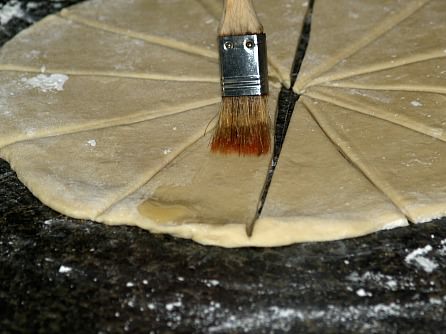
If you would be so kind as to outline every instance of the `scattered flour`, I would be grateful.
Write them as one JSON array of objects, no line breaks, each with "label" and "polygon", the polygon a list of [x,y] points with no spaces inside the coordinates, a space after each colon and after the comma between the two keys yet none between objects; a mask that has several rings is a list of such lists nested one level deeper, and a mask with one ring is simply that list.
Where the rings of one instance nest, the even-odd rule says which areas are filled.
[{"label": "scattered flour", "polygon": [[7,24],[11,19],[15,17],[20,18],[24,17],[25,14],[21,8],[21,6],[20,2],[12,1],[9,2],[0,7],[0,24],[3,25]]},{"label": "scattered flour", "polygon": [[[228,310],[221,308],[218,313],[220,315],[211,327],[207,328],[209,333],[236,332],[236,333],[249,332],[255,332],[266,327],[270,329],[270,332],[295,332],[302,322],[313,321],[323,321],[334,326],[342,326],[349,322],[352,332],[369,332],[373,329],[379,330],[381,325],[379,320],[389,319],[397,317],[403,319],[412,319],[420,313],[429,312],[432,319],[441,320],[444,316],[444,301],[438,299],[430,303],[422,302],[416,302],[401,304],[393,302],[387,304],[383,303],[366,305],[353,305],[349,306],[327,305],[323,307],[304,307],[294,308],[275,306],[265,308],[261,308],[253,312],[249,312],[245,314],[231,314]],[[364,327],[364,321],[370,321],[367,328]]]},{"label": "scattered flour", "polygon": [[170,148],[166,148],[162,149],[163,154],[166,155],[170,154],[172,151],[172,149]]},{"label": "scattered flour", "polygon": [[361,297],[371,297],[372,295],[372,293],[367,291],[362,288],[356,291],[356,294]]},{"label": "scattered flour", "polygon": [[445,256],[446,256],[446,239],[445,239],[440,242],[440,247],[439,251],[438,251],[440,255]]},{"label": "scattered flour", "polygon": [[359,15],[357,13],[353,12],[350,11],[348,14],[349,18],[356,19],[360,18],[359,17]]},{"label": "scattered flour", "polygon": [[412,106],[417,107],[422,107],[423,105],[421,102],[414,100],[410,102]]},{"label": "scattered flour", "polygon": [[41,3],[33,2],[28,2],[26,5],[27,9],[36,9],[36,8],[40,7]]},{"label": "scattered flour", "polygon": [[53,219],[48,219],[43,222],[44,225],[47,226],[53,226],[51,225],[59,223],[61,224],[65,223],[64,219],[56,218],[51,218]]},{"label": "scattered flour", "polygon": [[166,304],[165,306],[166,310],[171,311],[175,308],[179,308],[183,305],[181,301],[181,300],[178,301]]},{"label": "scattered flour", "polygon": [[134,308],[136,304],[136,301],[134,295],[127,303],[128,306],[132,308]]},{"label": "scattered flour", "polygon": [[53,221],[52,219],[48,219],[50,220],[46,220],[42,223],[46,225],[51,225]]},{"label": "scattered flour", "polygon": [[204,281],[203,279],[203,283],[208,287],[215,287],[219,285],[221,283],[217,280],[212,280],[214,279],[209,280],[205,279]]},{"label": "scattered flour", "polygon": [[72,271],[72,268],[62,265],[61,265],[59,269],[59,273],[68,273]]},{"label": "scattered flour", "polygon": [[63,91],[64,83],[70,78],[63,74],[52,74],[50,75],[40,74],[36,76],[31,78],[22,78],[22,82],[28,86],[39,89],[43,92],[54,91]]},{"label": "scattered flour", "polygon": [[25,129],[25,134],[28,136],[32,136],[36,133],[36,129],[32,127]]},{"label": "scattered flour", "polygon": [[399,289],[413,289],[414,285],[410,277],[404,278],[405,279],[400,278],[397,280],[394,276],[387,275],[380,273],[370,272],[368,271],[360,276],[356,271],[347,276],[347,280],[357,283],[360,285],[369,287],[380,288],[382,287],[388,290],[392,291],[396,291]]},{"label": "scattered flour", "polygon": [[29,51],[29,52],[25,54],[25,57],[29,59],[33,59],[37,58],[40,54],[41,52],[38,50],[33,50]]},{"label": "scattered flour", "polygon": [[430,273],[434,271],[438,266],[438,264],[428,258],[423,255],[425,255],[432,251],[433,249],[431,245],[428,245],[422,248],[419,248],[413,251],[405,257],[405,262],[409,264],[414,264],[422,268],[425,272]]}]

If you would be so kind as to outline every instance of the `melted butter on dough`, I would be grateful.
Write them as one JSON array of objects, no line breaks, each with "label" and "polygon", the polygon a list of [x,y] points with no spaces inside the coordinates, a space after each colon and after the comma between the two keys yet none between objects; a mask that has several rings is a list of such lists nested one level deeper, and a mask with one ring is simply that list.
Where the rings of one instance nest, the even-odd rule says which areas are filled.
[{"label": "melted butter on dough", "polygon": [[[434,112],[442,100],[433,93],[446,91],[444,80],[434,75],[445,59],[437,48],[446,35],[442,14],[446,8],[445,0],[361,0],[316,0],[310,43],[295,90],[304,95],[296,108],[263,212],[250,239],[245,232],[245,224],[253,220],[270,161],[269,157],[249,158],[213,156],[209,152],[209,124],[218,112],[219,93],[215,44],[216,21],[198,2],[146,0],[93,0],[71,8],[59,17],[49,17],[22,33],[4,47],[0,54],[0,156],[8,160],[19,177],[42,202],[67,215],[106,223],[136,225],[155,233],[167,233],[206,244],[226,247],[279,246],[297,242],[329,240],[357,236],[388,228],[407,225],[406,215],[416,223],[446,214],[445,166],[446,144],[428,135],[434,130],[439,133],[446,128],[442,115]],[[305,9],[300,1],[258,0],[259,13],[269,32],[271,59],[283,85],[289,85],[289,73]],[[45,92],[20,84],[23,77],[35,76],[41,66],[69,76],[63,91]],[[392,90],[395,102],[405,97],[406,101],[384,105],[387,89]],[[365,92],[320,87],[334,83],[352,89],[364,88]],[[271,111],[275,111],[278,92],[271,88]],[[382,92],[378,103],[373,98],[372,89]],[[98,142],[94,148],[84,144],[93,139]],[[409,103],[418,99],[424,105],[415,107]],[[274,15],[280,6],[287,16]],[[417,96],[405,93],[414,90]]]},{"label": "melted butter on dough", "polygon": [[189,206],[172,203],[167,203],[159,201],[155,199],[150,199],[145,201],[138,206],[138,210],[141,215],[156,222],[160,224],[170,224],[176,222],[189,222],[195,220],[198,213]]}]

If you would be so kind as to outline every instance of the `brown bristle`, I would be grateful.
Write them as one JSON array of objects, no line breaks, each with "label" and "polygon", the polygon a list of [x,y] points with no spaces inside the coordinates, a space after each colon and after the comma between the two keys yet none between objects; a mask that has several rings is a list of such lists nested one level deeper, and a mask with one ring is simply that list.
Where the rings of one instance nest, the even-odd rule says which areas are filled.
[{"label": "brown bristle", "polygon": [[269,153],[271,142],[271,123],[267,105],[268,107],[267,95],[263,96],[253,96],[223,97],[218,124],[217,124],[211,144],[211,148],[212,152],[223,153],[225,154],[234,153],[241,155],[260,155]]},{"label": "brown bristle", "polygon": [[251,34],[263,33],[263,27],[259,21],[253,5],[252,0],[226,0],[221,21],[220,20],[219,33],[220,36],[238,35]]}]

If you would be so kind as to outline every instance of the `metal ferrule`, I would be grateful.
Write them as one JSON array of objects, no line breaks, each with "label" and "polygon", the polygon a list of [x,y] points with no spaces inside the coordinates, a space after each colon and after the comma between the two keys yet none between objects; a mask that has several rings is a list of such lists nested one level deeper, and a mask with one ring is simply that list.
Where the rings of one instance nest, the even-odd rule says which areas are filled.
[{"label": "metal ferrule", "polygon": [[223,36],[219,38],[219,47],[222,96],[241,96],[264,95],[268,94],[268,72],[267,59],[266,34],[253,34],[251,35]]}]

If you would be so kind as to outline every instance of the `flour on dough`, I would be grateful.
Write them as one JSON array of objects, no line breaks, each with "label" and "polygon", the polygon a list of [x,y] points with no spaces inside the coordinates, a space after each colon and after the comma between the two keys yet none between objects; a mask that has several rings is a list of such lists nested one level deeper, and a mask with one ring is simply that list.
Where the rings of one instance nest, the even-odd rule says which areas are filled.
[{"label": "flour on dough", "polygon": [[[446,43],[446,26],[444,22],[446,3],[440,0],[414,0],[399,2],[384,0],[378,1],[366,0],[359,2],[344,0],[333,3],[327,0],[316,1],[311,41],[299,80],[293,88],[304,95],[302,100],[314,119],[347,159],[362,172],[364,176],[415,224],[446,216],[446,179],[444,175],[446,168],[446,121],[443,108],[445,102],[446,82],[444,75],[446,68],[446,55],[443,50]],[[342,12],[345,20],[334,19]]]},{"label": "flour on dough", "polygon": [[[216,1],[91,0],[44,19],[6,44],[0,52],[0,156],[8,160],[22,182],[47,205],[67,215],[112,224],[136,225],[156,233],[167,233],[206,244],[226,247],[277,246],[305,241],[319,241],[359,236],[379,230],[407,225],[407,221],[423,222],[446,214],[444,119],[440,108],[446,88],[443,75],[445,26],[442,18],[446,5],[443,0],[362,0],[316,0],[310,44],[294,90],[302,95],[294,113],[265,205],[251,238],[245,234],[246,226],[256,219],[259,199],[270,163],[270,157],[221,156],[209,154],[209,137],[219,110],[220,99],[217,54],[215,45],[219,6]],[[289,75],[307,7],[305,1],[286,1],[258,0],[259,15],[269,33],[270,70],[276,77],[271,86],[270,110],[273,117],[277,104],[277,80],[285,86],[290,86]]]}]

